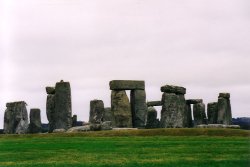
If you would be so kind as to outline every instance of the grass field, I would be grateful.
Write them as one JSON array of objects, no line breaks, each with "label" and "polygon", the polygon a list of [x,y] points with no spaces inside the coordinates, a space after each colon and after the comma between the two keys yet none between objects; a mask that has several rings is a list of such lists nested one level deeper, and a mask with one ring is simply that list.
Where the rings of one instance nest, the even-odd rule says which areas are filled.
[{"label": "grass field", "polygon": [[49,134],[27,135],[0,135],[0,167],[16,166],[25,167],[62,167],[66,166],[87,167],[102,167],[125,166],[137,167],[142,166],[150,167],[159,166],[178,166],[182,167],[193,166],[201,166],[235,167],[237,166],[250,167],[250,131],[223,129],[156,129],[154,130],[136,130],[120,131],[90,132],[74,134]]}]

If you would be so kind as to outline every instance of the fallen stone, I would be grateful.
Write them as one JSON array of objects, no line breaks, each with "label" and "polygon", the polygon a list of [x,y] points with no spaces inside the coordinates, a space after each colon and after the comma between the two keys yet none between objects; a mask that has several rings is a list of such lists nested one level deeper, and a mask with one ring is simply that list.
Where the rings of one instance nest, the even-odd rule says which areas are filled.
[{"label": "fallen stone", "polygon": [[63,133],[67,131],[64,129],[55,129],[54,128],[53,133]]},{"label": "fallen stone", "polygon": [[90,109],[89,122],[94,124],[97,123],[101,123],[102,121],[103,116],[104,112],[104,104],[102,100],[94,100],[90,101]]},{"label": "fallen stone", "polygon": [[162,106],[162,102],[160,101],[149,101],[151,102],[147,102],[147,106],[150,107],[158,106]]},{"label": "fallen stone", "polygon": [[132,126],[132,119],[131,108],[130,103],[125,91],[124,90],[122,91],[112,90],[111,95],[111,111],[114,115],[115,123],[114,127],[127,128],[131,128]]},{"label": "fallen stone", "polygon": [[98,131],[102,130],[102,128],[101,124],[90,124],[90,130],[93,131]]},{"label": "fallen stone", "polygon": [[216,124],[211,124],[205,125],[207,124],[204,124],[195,126],[197,128],[229,128],[236,129],[240,129],[240,126],[238,125],[230,125]]},{"label": "fallen stone", "polygon": [[125,80],[112,80],[114,81],[110,81],[110,90],[144,90],[145,88],[145,82],[143,81],[126,80]]},{"label": "fallen stone", "polygon": [[47,94],[55,94],[55,87],[46,87],[46,90]]},{"label": "fallen stone", "polygon": [[74,133],[83,132],[90,131],[90,125],[84,125],[86,126],[81,126],[73,127],[67,130],[68,133]]},{"label": "fallen stone", "polygon": [[208,103],[207,105],[207,109],[208,123],[211,124],[217,124],[218,120],[217,121],[218,117],[218,103],[216,102],[212,102],[214,103]]},{"label": "fallen stone", "polygon": [[166,85],[161,87],[161,92],[169,93],[173,93],[182,95],[186,94],[186,88],[177,86],[170,85]]},{"label": "fallen stone", "polygon": [[29,129],[29,133],[41,133],[42,131],[41,117],[40,113],[40,109],[30,109],[30,120]]},{"label": "fallen stone", "polygon": [[205,105],[204,103],[196,103],[198,104],[194,104],[193,107],[194,124],[195,126],[205,124],[207,124],[206,121]]},{"label": "fallen stone", "polygon": [[147,122],[146,127],[147,129],[160,128],[160,123],[158,118],[157,120],[157,112],[155,108],[153,107],[148,107],[147,118]]},{"label": "fallen stone", "polygon": [[219,98],[222,98],[220,97],[228,99],[230,98],[230,93],[219,93]]},{"label": "fallen stone", "polygon": [[188,103],[186,104],[192,104],[203,103],[203,100],[201,99],[189,99],[185,101]]},{"label": "fallen stone", "polygon": [[102,122],[101,125],[101,130],[112,130],[112,125],[111,121],[104,121],[106,122]]}]

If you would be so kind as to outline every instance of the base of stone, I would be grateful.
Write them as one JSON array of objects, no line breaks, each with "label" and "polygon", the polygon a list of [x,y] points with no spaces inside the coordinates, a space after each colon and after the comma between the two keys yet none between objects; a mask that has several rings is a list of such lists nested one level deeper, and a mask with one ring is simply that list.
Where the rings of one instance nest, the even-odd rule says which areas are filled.
[{"label": "base of stone", "polygon": [[138,128],[114,128],[111,130],[138,130]]},{"label": "base of stone", "polygon": [[240,129],[240,126],[238,125],[231,125],[217,124],[211,124],[205,125],[207,124],[201,124],[203,125],[198,125],[194,127],[197,128],[227,128],[236,129]]}]

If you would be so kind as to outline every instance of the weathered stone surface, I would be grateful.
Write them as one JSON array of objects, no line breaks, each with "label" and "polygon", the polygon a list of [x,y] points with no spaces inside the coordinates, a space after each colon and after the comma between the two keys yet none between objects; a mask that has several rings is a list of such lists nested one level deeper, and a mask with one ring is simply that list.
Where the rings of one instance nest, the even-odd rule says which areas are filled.
[{"label": "weathered stone surface", "polygon": [[67,131],[64,129],[55,129],[54,128],[53,133],[63,133]]},{"label": "weathered stone surface", "polygon": [[8,103],[6,104],[7,108],[4,115],[4,133],[9,134],[24,134],[28,132],[28,115],[26,107],[26,103],[24,101],[20,101],[18,102]]},{"label": "weathered stone surface", "polygon": [[53,87],[46,87],[46,90],[47,94],[55,94],[55,88]]},{"label": "weathered stone surface", "polygon": [[185,127],[184,123],[185,123],[186,105],[186,101],[184,95],[177,95],[173,93],[163,93],[162,98],[162,105],[163,103],[161,114],[161,127],[164,128],[180,128]]},{"label": "weathered stone surface", "polygon": [[114,81],[110,81],[109,86],[110,84],[110,90],[144,90],[145,88],[145,82],[143,81],[126,80],[125,80],[112,80]]},{"label": "weathered stone surface", "polygon": [[47,97],[46,108],[46,112],[47,118],[49,122],[49,132],[53,132],[53,131],[55,128],[55,123],[56,119],[55,114],[55,95],[48,95]]},{"label": "weathered stone surface", "polygon": [[208,103],[207,105],[207,109],[208,123],[211,124],[217,124],[218,120],[217,121],[218,117],[218,103],[216,102],[212,102],[214,103]]},{"label": "weathered stone surface", "polygon": [[186,106],[186,110],[184,116],[184,127],[190,127],[188,128],[193,127],[192,117],[192,113],[191,104],[188,104],[187,102]]},{"label": "weathered stone surface", "polygon": [[30,109],[30,120],[29,129],[29,133],[40,133],[42,130],[41,117],[40,113],[40,109]]},{"label": "weathered stone surface", "polygon": [[186,100],[187,105],[188,104],[192,104],[203,103],[203,100],[201,99],[190,99]]},{"label": "weathered stone surface", "polygon": [[89,122],[94,124],[95,123],[101,123],[102,121],[103,116],[104,112],[104,104],[102,100],[92,100],[90,103],[90,109]]},{"label": "weathered stone surface", "polygon": [[70,83],[61,81],[56,83],[55,92],[55,129],[67,129],[71,128],[72,124],[72,119],[71,96],[71,92]]},{"label": "weathered stone surface", "polygon": [[158,106],[162,106],[162,102],[160,101],[149,101],[151,102],[147,102],[147,106],[149,107]]},{"label": "weathered stone surface", "polygon": [[74,133],[83,132],[90,131],[90,125],[87,125],[83,126],[73,127],[67,130],[68,133]]},{"label": "weathered stone surface", "polygon": [[90,130],[93,131],[98,131],[102,130],[102,128],[101,124],[90,124]]},{"label": "weathered stone surface", "polygon": [[113,112],[112,112],[110,107],[108,107],[104,108],[103,122],[110,121],[111,121],[111,124],[112,126],[115,125],[114,114]]},{"label": "weathered stone surface", "polygon": [[146,126],[147,129],[158,128],[160,127],[160,122],[158,118],[157,120],[157,112],[155,108],[153,107],[148,107],[147,117],[147,121]]},{"label": "weathered stone surface", "polygon": [[219,93],[219,97],[217,98],[224,98],[229,99],[230,97],[230,93]]},{"label": "weathered stone surface", "polygon": [[111,97],[111,111],[114,115],[115,123],[114,127],[118,127],[127,128],[125,127],[129,128],[132,127],[132,116],[130,103],[125,91],[122,91],[112,90]]},{"label": "weathered stone surface", "polygon": [[200,128],[227,128],[236,129],[240,129],[240,126],[238,125],[230,125],[216,124],[210,124],[206,125],[204,124],[202,125],[198,125],[195,127]]},{"label": "weathered stone surface", "polygon": [[161,91],[165,93],[172,93],[179,94],[183,95],[186,94],[186,88],[177,86],[170,85],[166,85],[161,87]]},{"label": "weathered stone surface", "polygon": [[72,120],[72,127],[76,127],[77,125],[77,115],[73,115]]},{"label": "weathered stone surface", "polygon": [[112,130],[112,125],[111,121],[104,121],[106,122],[102,122],[101,125],[101,130]]},{"label": "weathered stone surface", "polygon": [[132,118],[132,123],[134,128],[145,128],[147,116],[147,111],[146,98],[146,94],[145,90],[132,90],[131,93],[131,99],[130,97],[131,102]]},{"label": "weathered stone surface", "polygon": [[206,121],[205,105],[204,103],[196,103],[198,104],[194,104],[193,107],[194,124],[195,126],[203,124],[207,124]]},{"label": "weathered stone surface", "polygon": [[220,124],[231,125],[232,123],[232,118],[231,107],[230,100],[229,98],[225,98],[221,97],[219,98],[218,99],[218,123]]}]

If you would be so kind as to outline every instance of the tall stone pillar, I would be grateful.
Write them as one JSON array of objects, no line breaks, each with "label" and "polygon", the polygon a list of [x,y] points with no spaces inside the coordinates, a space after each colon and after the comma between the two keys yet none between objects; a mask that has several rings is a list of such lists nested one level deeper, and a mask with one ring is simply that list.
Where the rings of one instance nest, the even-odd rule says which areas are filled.
[{"label": "tall stone pillar", "polygon": [[53,87],[46,87],[46,91],[48,95],[47,96],[46,108],[46,112],[47,118],[49,122],[49,132],[53,132],[53,131],[55,128],[55,123],[56,119],[55,114],[55,88]]},{"label": "tall stone pillar", "polygon": [[72,118],[72,127],[76,127],[77,125],[77,115],[73,115]]},{"label": "tall stone pillar", "polygon": [[205,105],[204,103],[196,103],[198,104],[194,104],[193,107],[194,124],[196,127],[196,125],[207,124],[206,120]]},{"label": "tall stone pillar", "polygon": [[147,109],[146,98],[146,94],[145,90],[132,90],[131,92],[131,96],[130,101],[131,101],[132,119],[133,127],[136,128],[145,128],[147,115]]},{"label": "tall stone pillar", "polygon": [[30,109],[30,120],[29,129],[29,133],[40,133],[42,130],[41,120],[40,109]]},{"label": "tall stone pillar", "polygon": [[109,107],[107,107],[105,108],[104,109],[103,122],[110,121],[111,121],[111,126],[115,125],[114,114],[111,110],[111,108]]},{"label": "tall stone pillar", "polygon": [[104,104],[102,100],[92,100],[90,103],[90,109],[89,122],[93,124],[99,123],[99,125],[102,121],[103,116],[104,112]]},{"label": "tall stone pillar", "polygon": [[218,103],[216,102],[211,102],[213,103],[208,103],[207,106],[207,112],[208,120],[208,124],[217,124],[218,122]]},{"label": "tall stone pillar", "polygon": [[114,116],[115,123],[116,124],[112,126],[114,127],[127,128],[131,128],[132,126],[132,116],[130,103],[127,95],[125,91],[123,90],[112,90],[111,95],[111,111]]},{"label": "tall stone pillar", "polygon": [[218,123],[220,124],[231,125],[232,123],[232,116],[230,100],[230,94],[228,93],[221,93],[219,94],[218,103]]},{"label": "tall stone pillar", "polygon": [[185,127],[190,127],[188,128],[193,127],[192,118],[192,113],[191,104],[188,104],[187,102],[186,107],[186,112],[185,116],[186,116],[184,120],[184,123]]}]

